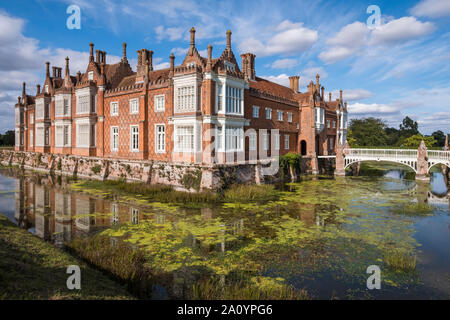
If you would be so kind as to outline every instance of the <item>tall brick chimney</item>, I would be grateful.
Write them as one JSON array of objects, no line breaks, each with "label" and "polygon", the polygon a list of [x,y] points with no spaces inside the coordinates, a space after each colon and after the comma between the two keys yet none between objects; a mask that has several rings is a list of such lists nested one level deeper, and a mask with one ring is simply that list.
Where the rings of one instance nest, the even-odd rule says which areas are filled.
[{"label": "tall brick chimney", "polygon": [[329,102],[331,102],[332,98],[332,94],[333,93],[329,92]]},{"label": "tall brick chimney", "polygon": [[210,70],[211,70],[212,66],[212,50],[213,48],[211,44],[210,43],[207,47],[208,52],[207,69]]},{"label": "tall brick chimney", "polygon": [[50,77],[50,62],[47,61],[46,64],[46,77]]},{"label": "tall brick chimney", "polygon": [[172,76],[173,76],[174,72],[174,65],[175,57],[173,53],[171,53],[170,58],[170,70],[169,75]]},{"label": "tall brick chimney", "polygon": [[322,85],[321,90],[321,94],[322,100],[325,100],[324,92],[324,88]]},{"label": "tall brick chimney", "polygon": [[299,76],[291,76],[290,78],[289,76],[290,84],[290,88],[296,93],[298,93],[299,85]]},{"label": "tall brick chimney", "polygon": [[122,62],[126,63],[128,62],[127,57],[126,49],[127,45],[126,42],[123,42],[123,51]]},{"label": "tall brick chimney", "polygon": [[227,38],[227,43],[226,48],[227,50],[231,50],[231,37],[232,33],[231,30],[227,30],[226,36]]},{"label": "tall brick chimney", "polygon": [[39,84],[35,87],[37,87],[37,91],[36,95],[39,95],[40,93],[40,85]]},{"label": "tall brick chimney", "polygon": [[69,57],[66,57],[65,59],[66,63],[65,68],[65,74],[66,76],[70,76],[69,63]]},{"label": "tall brick chimney", "polygon": [[90,55],[89,59],[90,61],[94,61],[94,44],[92,42],[89,44],[90,48]]},{"label": "tall brick chimney", "polygon": [[149,71],[153,71],[153,67],[152,60],[153,51],[146,49],[137,50],[138,54],[138,55],[137,76],[141,76],[145,74],[146,66],[147,62],[149,67]]},{"label": "tall brick chimney", "polygon": [[22,95],[22,97],[25,97],[26,95],[26,82],[23,82]]},{"label": "tall brick chimney", "polygon": [[247,80],[255,80],[256,76],[255,71],[255,55],[251,53],[241,54],[242,70],[243,72]]},{"label": "tall brick chimney", "polygon": [[190,45],[192,48],[195,47],[195,32],[196,32],[194,27],[192,27],[190,31]]},{"label": "tall brick chimney", "polygon": [[343,90],[340,90],[340,102],[344,101],[343,100]]}]

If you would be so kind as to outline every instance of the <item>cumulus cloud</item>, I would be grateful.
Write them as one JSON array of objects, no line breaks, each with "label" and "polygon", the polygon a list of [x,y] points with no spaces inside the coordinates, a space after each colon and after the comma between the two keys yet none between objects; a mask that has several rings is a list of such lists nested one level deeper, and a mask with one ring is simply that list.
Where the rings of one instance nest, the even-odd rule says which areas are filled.
[{"label": "cumulus cloud", "polygon": [[299,64],[297,60],[295,59],[277,59],[272,63],[271,68],[276,69],[284,69],[291,68],[298,65]]},{"label": "cumulus cloud", "polygon": [[397,19],[386,19],[386,16],[381,26],[371,30],[364,24],[360,22],[355,22],[345,26],[335,35],[325,41],[329,47],[319,54],[319,58],[323,61],[328,64],[334,63],[350,57],[354,55],[363,55],[370,49],[377,47],[397,45],[422,37],[431,33],[435,30],[434,24],[430,22],[423,22],[419,21],[414,17],[404,17]]},{"label": "cumulus cloud", "polygon": [[358,115],[364,115],[364,116],[393,114],[397,113],[401,110],[398,106],[387,104],[380,104],[376,103],[368,104],[360,103],[356,102],[358,103],[350,104],[348,106],[348,112],[353,115],[357,116]]},{"label": "cumulus cloud", "polygon": [[282,22],[275,28],[276,34],[271,36],[267,41],[265,41],[253,38],[249,38],[242,41],[240,48],[243,51],[249,51],[254,53],[258,56],[269,56],[278,54],[289,55],[297,54],[303,52],[312,46],[318,40],[318,34],[316,30],[309,29],[303,26],[303,23],[294,23],[288,20]]},{"label": "cumulus cloud", "polygon": [[399,19],[393,20],[377,28],[373,29],[370,44],[393,44],[402,42],[417,38],[428,34],[434,31],[435,27],[431,22],[422,22],[418,21],[415,17],[404,17]]},{"label": "cumulus cloud", "polygon": [[172,27],[166,28],[161,25],[155,28],[156,37],[158,41],[165,40],[173,41],[178,40],[183,38],[183,34],[187,31],[183,28]]},{"label": "cumulus cloud", "polygon": [[[343,97],[344,101],[349,101],[347,102],[362,100],[373,96],[373,93],[367,90],[363,89],[346,89],[344,90],[343,91]],[[332,92],[332,100],[334,100],[340,97],[340,92],[339,90],[335,90],[333,91]]]},{"label": "cumulus cloud", "polygon": [[412,8],[410,12],[415,16],[421,17],[438,18],[450,16],[450,0],[423,0]]}]

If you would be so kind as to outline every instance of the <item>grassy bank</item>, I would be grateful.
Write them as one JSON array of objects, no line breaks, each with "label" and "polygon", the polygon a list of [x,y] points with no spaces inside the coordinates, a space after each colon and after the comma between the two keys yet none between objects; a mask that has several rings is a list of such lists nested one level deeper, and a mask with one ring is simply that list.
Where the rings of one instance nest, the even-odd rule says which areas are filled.
[{"label": "grassy bank", "polygon": [[[133,299],[126,289],[99,272],[89,267],[81,261],[43,241],[25,230],[21,229],[0,214],[0,299]],[[81,270],[81,290],[68,290],[66,284],[67,279],[70,275],[65,272],[69,265],[78,265]]]}]

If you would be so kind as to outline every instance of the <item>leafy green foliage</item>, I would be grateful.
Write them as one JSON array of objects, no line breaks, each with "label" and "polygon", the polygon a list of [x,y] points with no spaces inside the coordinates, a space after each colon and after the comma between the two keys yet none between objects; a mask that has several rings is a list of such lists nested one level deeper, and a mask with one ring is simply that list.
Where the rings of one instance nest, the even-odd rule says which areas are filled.
[{"label": "leafy green foliage", "polygon": [[404,140],[403,145],[404,147],[409,148],[417,149],[420,145],[422,140],[424,141],[427,148],[432,148],[436,143],[436,141],[433,136],[424,136],[420,134],[416,134],[414,135],[409,137]]},{"label": "leafy green foliage", "polygon": [[348,134],[349,140],[355,144],[349,144],[353,147],[380,146],[387,145],[388,137],[385,131],[386,125],[382,120],[370,117],[372,118],[358,119],[352,119],[350,122]]},{"label": "leafy green foliage", "polygon": [[9,130],[4,133],[5,134],[0,134],[0,146],[14,146],[15,144],[15,133],[13,130]]}]

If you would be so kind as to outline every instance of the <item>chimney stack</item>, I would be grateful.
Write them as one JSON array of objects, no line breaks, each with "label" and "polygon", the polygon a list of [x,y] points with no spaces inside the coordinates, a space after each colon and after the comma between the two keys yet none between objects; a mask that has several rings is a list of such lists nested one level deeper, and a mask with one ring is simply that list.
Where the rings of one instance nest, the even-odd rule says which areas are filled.
[{"label": "chimney stack", "polygon": [[340,102],[344,101],[343,100],[343,90],[340,90]]},{"label": "chimney stack", "polygon": [[146,71],[146,66],[148,62],[148,65],[149,71],[153,71],[153,58],[152,60],[153,51],[146,49],[142,49],[137,51],[138,53],[138,61],[137,70],[138,76],[141,76],[145,74],[149,74]]},{"label": "chimney stack", "polygon": [[35,87],[37,87],[37,91],[36,95],[39,95],[40,93],[40,85],[39,84]]},{"label": "chimney stack", "polygon": [[319,80],[320,76],[318,73],[316,76],[316,87],[317,91],[319,91],[320,85]]},{"label": "chimney stack", "polygon": [[22,97],[25,97],[26,95],[26,82],[23,82],[22,95]]},{"label": "chimney stack", "polygon": [[329,102],[331,102],[332,98],[332,94],[333,93],[329,92]]},{"label": "chimney stack", "polygon": [[208,55],[207,66],[208,70],[211,70],[212,66],[212,50],[213,48],[211,44],[210,43],[207,47],[208,51]]},{"label": "chimney stack", "polygon": [[192,27],[190,31],[191,36],[190,45],[192,48],[195,47],[195,32],[196,32],[194,27]]},{"label": "chimney stack", "polygon": [[94,61],[94,44],[92,42],[89,44],[90,48],[90,61]]},{"label": "chimney stack", "polygon": [[46,64],[46,77],[50,77],[50,69],[49,71],[50,67],[50,62],[47,61]]},{"label": "chimney stack", "polygon": [[296,93],[298,93],[299,83],[299,76],[293,76],[289,77],[290,82],[290,86],[291,90],[292,90]]},{"label": "chimney stack", "polygon": [[18,96],[18,103],[20,106],[21,102],[21,98],[22,97]]},{"label": "chimney stack", "polygon": [[321,94],[322,100],[325,100],[324,93],[324,88],[322,85],[321,90]]},{"label": "chimney stack", "polygon": [[226,48],[229,52],[231,49],[231,37],[232,33],[231,30],[227,30],[226,36],[227,38],[227,43]]},{"label": "chimney stack", "polygon": [[123,51],[122,62],[128,62],[127,57],[126,48],[127,46],[126,42],[123,42]]},{"label": "chimney stack", "polygon": [[65,74],[66,76],[70,76],[69,63],[69,57],[66,57],[65,59],[66,63],[65,70]]},{"label": "chimney stack", "polygon": [[251,80],[255,80],[256,77],[255,72],[255,55],[251,53],[241,54],[242,64],[242,68],[245,75],[247,79]]},{"label": "chimney stack", "polygon": [[174,65],[175,57],[173,53],[171,53],[170,58],[170,71],[173,72],[174,70]]}]

